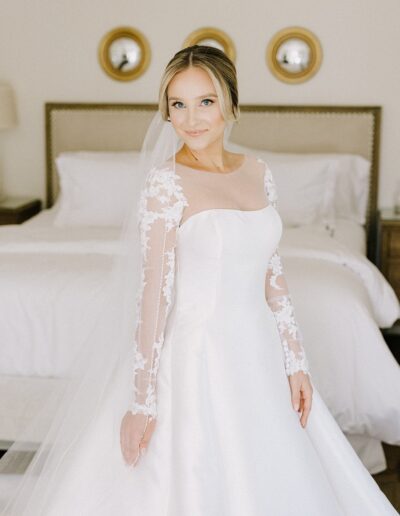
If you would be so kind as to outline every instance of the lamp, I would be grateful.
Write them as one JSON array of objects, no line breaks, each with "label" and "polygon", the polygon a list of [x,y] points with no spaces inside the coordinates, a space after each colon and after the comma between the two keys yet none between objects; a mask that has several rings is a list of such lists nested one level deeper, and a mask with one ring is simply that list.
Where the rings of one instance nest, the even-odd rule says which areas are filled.
[{"label": "lamp", "polygon": [[14,96],[12,88],[6,84],[0,84],[0,130],[10,128],[16,125],[17,121],[16,108]]}]

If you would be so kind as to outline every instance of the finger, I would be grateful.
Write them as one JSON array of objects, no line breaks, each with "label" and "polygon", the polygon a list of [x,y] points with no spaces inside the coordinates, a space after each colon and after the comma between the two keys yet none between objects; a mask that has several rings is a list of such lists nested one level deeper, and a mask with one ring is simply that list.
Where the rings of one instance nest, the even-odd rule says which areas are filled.
[{"label": "finger", "polygon": [[136,466],[139,460],[141,455],[140,446],[138,446],[137,451],[136,453],[132,464],[134,468]]},{"label": "finger", "polygon": [[127,461],[128,465],[132,465],[135,466],[140,456],[140,449],[138,445],[134,447],[136,448],[131,448],[127,450]]},{"label": "finger", "polygon": [[129,433],[123,433],[123,441],[121,445],[122,447],[122,453],[125,461],[128,465],[132,465],[132,464],[137,458],[139,454],[139,440],[136,438],[130,436]]},{"label": "finger", "polygon": [[312,399],[313,398],[309,397],[305,399],[304,404],[304,410],[301,419],[301,423],[304,427],[306,425],[309,414],[311,410],[312,403]]},{"label": "finger", "polygon": [[298,411],[300,407],[300,392],[301,391],[297,390],[296,391],[292,393],[292,403],[294,410]]},{"label": "finger", "polygon": [[142,438],[142,440],[148,441],[154,430],[156,422],[156,419],[152,419],[148,423]]},{"label": "finger", "polygon": [[149,422],[145,432],[142,438],[140,443],[140,447],[144,449],[147,448],[149,442],[154,431],[156,420],[154,419]]}]

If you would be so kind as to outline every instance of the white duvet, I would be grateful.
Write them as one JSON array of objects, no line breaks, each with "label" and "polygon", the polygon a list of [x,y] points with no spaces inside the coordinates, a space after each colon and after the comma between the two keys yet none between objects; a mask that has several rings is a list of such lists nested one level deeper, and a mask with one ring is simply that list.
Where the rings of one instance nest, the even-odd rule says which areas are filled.
[{"label": "white duvet", "polygon": [[[279,248],[298,321],[304,336],[304,343],[314,380],[326,403],[343,430],[355,434],[364,434],[387,442],[400,444],[400,369],[384,342],[378,327],[389,327],[400,315],[399,303],[391,287],[379,271],[363,254],[364,243],[360,235],[360,229],[342,227],[336,238],[330,237],[323,228],[308,227],[285,228]],[[114,228],[56,228],[51,225],[51,210],[46,210],[24,225],[0,227],[0,328],[1,336],[0,359],[0,375],[61,377],[79,351],[69,337],[86,325],[96,305],[104,276],[111,264],[111,255],[117,251],[118,230]]]},{"label": "white duvet", "polygon": [[400,444],[400,368],[383,339],[379,327],[390,327],[400,316],[400,305],[392,288],[380,272],[365,256],[341,242],[311,228],[285,229],[280,245],[280,250],[297,317],[304,336],[304,345],[309,359],[311,372],[318,387],[323,393],[324,400],[343,430],[350,434],[362,434],[393,444]]}]

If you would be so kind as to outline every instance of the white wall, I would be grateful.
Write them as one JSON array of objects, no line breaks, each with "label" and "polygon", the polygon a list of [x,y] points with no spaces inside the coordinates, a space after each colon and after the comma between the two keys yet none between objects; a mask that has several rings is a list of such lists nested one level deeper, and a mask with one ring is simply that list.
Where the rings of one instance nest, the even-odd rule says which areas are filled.
[{"label": "white wall", "polygon": [[[10,83],[15,89],[18,104],[19,124],[14,130],[0,132],[0,167],[2,188],[7,194],[32,195],[45,199],[44,101],[115,102],[156,102],[158,81],[167,62],[180,47],[188,33],[202,26],[211,25],[225,30],[236,44],[240,99],[242,103],[299,104],[334,104],[383,105],[379,207],[392,205],[392,191],[400,172],[400,26],[400,0],[338,0],[334,2],[318,0],[282,0],[278,1],[252,0],[205,0],[194,2],[179,0],[91,0],[2,0],[0,4],[0,81]],[[311,81],[298,85],[287,85],[274,78],[265,65],[265,48],[271,36],[278,30],[289,25],[305,26],[315,32],[321,41],[324,55],[321,69]],[[132,25],[145,33],[152,47],[152,60],[147,73],[136,81],[126,83],[115,81],[104,74],[97,61],[98,42],[108,30],[121,25]]]}]

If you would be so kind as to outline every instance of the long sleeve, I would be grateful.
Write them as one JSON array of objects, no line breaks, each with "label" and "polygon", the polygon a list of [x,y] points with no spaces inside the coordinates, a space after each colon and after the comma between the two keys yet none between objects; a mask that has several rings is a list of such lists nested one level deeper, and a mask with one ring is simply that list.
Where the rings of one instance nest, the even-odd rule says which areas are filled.
[{"label": "long sleeve", "polygon": [[168,316],[172,303],[175,275],[175,257],[176,235],[184,207],[188,204],[181,187],[177,182],[177,177],[172,170],[153,168],[149,173],[139,201],[138,219],[141,247],[141,287],[137,299],[137,323],[135,331],[134,350],[133,397],[130,410],[134,414],[141,413],[155,418],[157,414],[156,383],[164,337],[164,332]]},{"label": "long sleeve", "polygon": [[[286,373],[289,376],[299,371],[303,371],[306,374],[310,375],[308,362],[303,345],[303,337],[297,322],[292,301],[284,273],[281,257],[277,248],[271,257],[268,264],[265,280],[265,296],[268,304],[275,318],[281,341],[284,353],[285,361],[284,365]],[[270,203],[277,209],[277,192],[275,183],[271,171],[265,162],[265,167],[264,184],[267,197]]]}]

